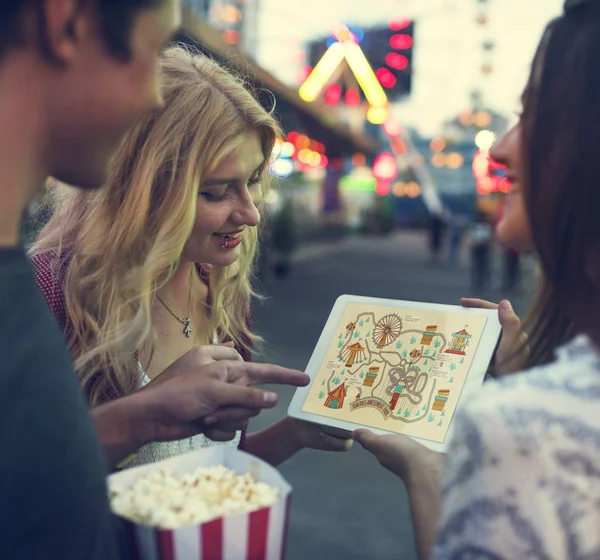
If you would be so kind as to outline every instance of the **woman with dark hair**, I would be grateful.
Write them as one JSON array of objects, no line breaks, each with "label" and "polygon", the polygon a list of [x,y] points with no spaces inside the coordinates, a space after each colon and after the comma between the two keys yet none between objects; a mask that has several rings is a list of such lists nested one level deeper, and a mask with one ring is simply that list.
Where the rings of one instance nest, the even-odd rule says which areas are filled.
[{"label": "woman with dark hair", "polygon": [[[356,439],[375,454],[382,464],[403,478],[408,487],[420,558],[600,558],[600,320],[600,188],[600,160],[594,152],[600,141],[600,0],[567,0],[564,15],[549,24],[538,49],[523,100],[523,114],[503,155],[513,187],[512,204],[524,208],[522,225],[539,256],[544,279],[534,309],[528,347],[516,354],[523,365],[535,367],[487,384],[475,400],[465,405],[456,416],[443,470],[442,492],[439,488],[440,457],[404,436],[376,436],[365,430],[356,431]],[[563,344],[569,333],[576,335],[569,343]]]}]

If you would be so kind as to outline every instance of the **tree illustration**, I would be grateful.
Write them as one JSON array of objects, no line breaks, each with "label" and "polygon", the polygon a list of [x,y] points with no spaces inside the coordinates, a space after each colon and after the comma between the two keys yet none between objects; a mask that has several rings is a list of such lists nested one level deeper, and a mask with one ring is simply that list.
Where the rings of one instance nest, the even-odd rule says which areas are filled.
[{"label": "tree illustration", "polygon": [[430,413],[428,417],[428,422],[431,423],[435,420],[435,417],[433,413]]},{"label": "tree illustration", "polygon": [[437,354],[437,353],[438,352],[434,351],[431,356],[432,358],[436,358]]},{"label": "tree illustration", "polygon": [[426,348],[423,353],[424,356],[429,356],[430,352],[429,348]]},{"label": "tree illustration", "polygon": [[465,361],[464,356],[460,361],[459,363],[462,364],[464,364],[464,359]]},{"label": "tree illustration", "polygon": [[441,414],[442,417],[445,417],[446,413],[446,412],[444,409]]},{"label": "tree illustration", "polygon": [[403,345],[403,344],[400,340],[396,345],[396,349],[401,349]]},{"label": "tree illustration", "polygon": [[365,320],[366,323],[369,323],[370,322],[370,318],[367,317]]},{"label": "tree illustration", "polygon": [[437,350],[439,347],[440,349],[441,343],[440,339],[436,337],[434,344],[434,346]]},{"label": "tree illustration", "polygon": [[344,376],[346,374],[346,370],[342,370],[340,375]]},{"label": "tree illustration", "polygon": [[341,339],[343,338],[343,334],[342,336],[341,332],[338,338]]},{"label": "tree illustration", "polygon": [[362,379],[364,378],[365,373],[363,372],[361,372],[359,377]]},{"label": "tree illustration", "polygon": [[359,323],[360,328],[361,327],[364,326],[364,322],[362,319]]},{"label": "tree illustration", "polygon": [[402,352],[402,357],[406,358],[408,354],[407,351],[408,350],[404,350],[403,354]]},{"label": "tree illustration", "polygon": [[416,340],[416,336],[413,335],[410,340],[410,344],[413,345],[415,344],[417,339]]},{"label": "tree illustration", "polygon": [[456,366],[454,362],[453,361],[450,365],[450,370],[453,371],[456,369]]},{"label": "tree illustration", "polygon": [[449,381],[449,383],[453,383],[454,381],[454,377],[452,376]]},{"label": "tree illustration", "polygon": [[326,380],[323,380],[321,384],[323,387],[326,383]]},{"label": "tree illustration", "polygon": [[358,339],[360,335],[358,331],[355,331],[354,335],[352,336],[356,339],[357,337]]},{"label": "tree illustration", "polygon": [[441,419],[439,423],[438,422],[438,427],[441,427],[443,425],[443,421]]},{"label": "tree illustration", "polygon": [[426,359],[423,363],[423,365],[428,365],[428,360]]},{"label": "tree illustration", "polygon": [[321,391],[318,396],[319,399],[323,399],[325,395],[326,394],[322,391]]},{"label": "tree illustration", "polygon": [[369,331],[366,336],[367,338],[371,336],[371,332]]},{"label": "tree illustration", "polygon": [[343,345],[343,341],[340,340],[338,343],[338,348],[343,348],[344,344]]},{"label": "tree illustration", "polygon": [[402,416],[406,418],[410,416],[410,412],[408,408],[407,408]]}]

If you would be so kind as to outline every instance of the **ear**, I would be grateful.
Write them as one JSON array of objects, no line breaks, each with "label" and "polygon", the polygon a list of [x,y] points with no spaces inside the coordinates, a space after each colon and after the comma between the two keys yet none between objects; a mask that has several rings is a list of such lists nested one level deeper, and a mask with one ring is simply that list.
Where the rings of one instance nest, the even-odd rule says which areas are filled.
[{"label": "ear", "polygon": [[85,33],[89,31],[88,9],[83,9],[81,0],[42,0],[43,11],[40,15],[40,23],[45,43],[44,45],[56,62],[67,65],[76,57],[77,47]]}]

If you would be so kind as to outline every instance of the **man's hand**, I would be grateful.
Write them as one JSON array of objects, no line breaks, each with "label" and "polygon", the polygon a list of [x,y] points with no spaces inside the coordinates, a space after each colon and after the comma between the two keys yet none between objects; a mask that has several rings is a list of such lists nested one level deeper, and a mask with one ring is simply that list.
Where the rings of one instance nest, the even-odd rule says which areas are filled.
[{"label": "man's hand", "polygon": [[141,446],[152,441],[164,441],[182,439],[204,432],[210,439],[225,440],[232,439],[236,431],[245,428],[249,419],[265,408],[272,408],[278,401],[275,393],[249,387],[254,384],[272,383],[299,386],[306,386],[311,379],[304,373],[273,365],[243,362],[232,347],[215,345],[192,349],[175,362],[153,381],[142,389],[130,395],[95,408],[92,412],[100,440],[104,444],[110,464],[114,465]]},{"label": "man's hand", "polygon": [[499,345],[496,351],[495,366],[496,372],[500,375],[504,375],[514,373],[520,370],[524,355],[527,351],[526,345],[527,341],[527,335],[522,329],[521,321],[509,301],[504,300],[497,304],[484,300],[472,298],[461,298],[461,303],[462,307],[489,309],[497,309],[500,323],[502,327],[502,333]]},{"label": "man's hand", "polygon": [[156,429],[153,439],[159,441],[180,439],[203,432],[212,439],[223,440],[232,439],[236,431],[245,428],[249,419],[255,416],[264,408],[271,408],[277,404],[277,394],[248,386],[255,384],[273,383],[304,387],[310,380],[309,376],[301,372],[273,365],[243,362],[232,348],[221,346],[193,348],[174,363],[157,378],[155,387],[153,382],[144,389],[145,405],[150,416],[150,422]]}]

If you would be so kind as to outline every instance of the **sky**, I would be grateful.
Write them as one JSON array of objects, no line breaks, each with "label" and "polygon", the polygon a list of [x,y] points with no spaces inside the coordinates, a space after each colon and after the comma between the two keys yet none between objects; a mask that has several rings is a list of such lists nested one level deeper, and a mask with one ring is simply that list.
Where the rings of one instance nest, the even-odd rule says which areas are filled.
[{"label": "sky", "polygon": [[[519,97],[527,78],[531,61],[546,23],[560,13],[564,0],[487,0],[489,22],[484,28],[475,22],[483,2],[477,0],[260,0],[258,31],[259,41],[256,56],[259,63],[287,84],[294,85],[298,69],[297,53],[304,48],[305,42],[328,34],[335,24],[342,22],[366,27],[385,24],[392,18],[410,17],[416,20],[413,92],[411,98],[397,106],[396,111],[406,125],[415,127],[423,134],[433,135],[439,132],[444,121],[453,117],[470,105],[470,92],[476,87],[483,90],[485,104],[509,117],[519,111]],[[497,46],[491,57],[494,72],[485,78],[480,71],[483,55],[480,45],[487,39],[492,39]]]}]

